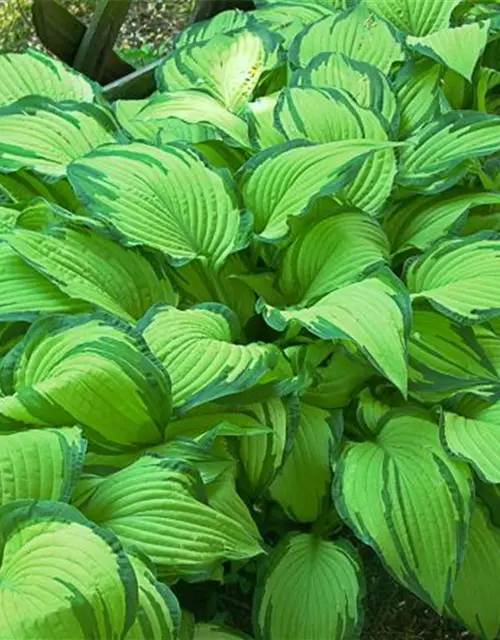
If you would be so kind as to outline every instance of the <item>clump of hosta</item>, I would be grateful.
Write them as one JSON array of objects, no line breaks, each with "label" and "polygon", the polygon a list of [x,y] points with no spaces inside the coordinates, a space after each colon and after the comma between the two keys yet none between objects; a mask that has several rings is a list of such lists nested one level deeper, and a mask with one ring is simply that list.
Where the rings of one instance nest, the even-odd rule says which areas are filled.
[{"label": "clump of hosta", "polygon": [[257,566],[252,635],[261,640],[350,639],[360,634],[364,572],[353,539],[372,546],[391,575],[440,613],[457,619],[478,635],[492,640],[500,633],[500,239],[500,11],[495,3],[406,0],[266,2],[248,13],[229,11],[185,31],[157,72],[157,91],[149,99],[107,102],[98,87],[56,61],[34,52],[0,56],[0,431],[0,637],[16,640],[46,638],[227,638],[250,631],[231,616],[232,630],[190,615],[176,598],[179,581],[221,581],[251,559]]}]

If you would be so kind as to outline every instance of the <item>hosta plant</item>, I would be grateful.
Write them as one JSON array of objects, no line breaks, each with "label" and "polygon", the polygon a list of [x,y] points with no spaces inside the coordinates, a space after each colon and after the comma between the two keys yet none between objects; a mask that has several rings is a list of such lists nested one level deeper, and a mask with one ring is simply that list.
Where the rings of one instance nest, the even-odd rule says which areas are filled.
[{"label": "hosta plant", "polygon": [[[228,11],[184,31],[157,73],[157,90],[149,99],[106,102],[100,87],[54,60],[33,51],[0,56],[0,549],[0,637],[14,639],[218,639],[252,636],[259,640],[352,639],[361,633],[365,586],[359,548],[369,544],[393,577],[442,615],[455,618],[479,637],[494,640],[500,633],[500,17],[497,3],[453,0],[326,0],[305,3],[267,0],[248,13]],[[253,597],[253,628],[236,616],[194,620],[186,603],[190,588],[208,599],[215,583],[241,580]]]}]

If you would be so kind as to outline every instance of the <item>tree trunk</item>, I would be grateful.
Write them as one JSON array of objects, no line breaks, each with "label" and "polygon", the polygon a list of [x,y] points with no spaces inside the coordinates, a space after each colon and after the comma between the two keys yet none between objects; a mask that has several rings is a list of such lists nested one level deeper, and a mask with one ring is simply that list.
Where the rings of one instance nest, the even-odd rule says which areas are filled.
[{"label": "tree trunk", "polygon": [[240,9],[246,11],[256,9],[253,0],[198,0],[192,16],[192,22],[197,22],[209,19],[210,18],[225,10],[234,9]]}]

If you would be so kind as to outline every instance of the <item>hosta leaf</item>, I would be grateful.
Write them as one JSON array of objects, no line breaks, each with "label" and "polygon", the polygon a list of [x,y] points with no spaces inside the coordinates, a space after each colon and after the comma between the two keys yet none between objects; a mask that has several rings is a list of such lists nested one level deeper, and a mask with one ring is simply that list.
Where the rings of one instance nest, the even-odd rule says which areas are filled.
[{"label": "hosta leaf", "polygon": [[5,505],[1,511],[2,582],[0,588],[0,637],[27,640],[60,636],[69,640],[83,640],[87,638],[106,638],[120,640],[132,624],[137,609],[137,584],[132,567],[116,537],[108,530],[101,529],[81,515],[77,510],[65,504],[49,501],[22,500]]},{"label": "hosta leaf", "polygon": [[[470,81],[475,67],[487,44],[488,34],[490,23],[486,21],[481,23],[472,23],[453,28],[444,28],[423,37],[408,36],[407,44],[412,50],[429,57],[456,72]],[[447,7],[452,3],[445,3],[441,6]]]},{"label": "hosta leaf", "polygon": [[460,235],[465,236],[486,231],[494,231],[498,232],[500,229],[500,208],[496,205],[488,207],[483,207],[470,211],[464,222],[463,227],[461,226],[456,230],[461,231]]},{"label": "hosta leaf", "polygon": [[43,199],[39,198],[30,201],[26,207],[22,208],[21,212],[17,220],[17,227],[34,231],[42,231],[55,224],[61,222],[62,218],[58,214],[50,203]]},{"label": "hosta leaf", "polygon": [[78,230],[67,228],[59,228],[43,234],[25,230],[20,230],[5,236],[6,242],[30,265],[54,283],[61,291],[78,300],[84,300],[130,322],[138,319],[157,301],[176,303],[176,297],[160,261],[153,259],[149,261],[136,250],[123,248],[117,243],[86,230]]},{"label": "hosta leaf", "polygon": [[0,325],[0,359],[16,344],[21,340],[29,327],[29,324],[25,322],[2,322]]},{"label": "hosta leaf", "polygon": [[220,267],[229,254],[237,248],[242,220],[234,194],[234,188],[230,176],[210,169],[194,151],[182,146],[171,145],[159,148],[139,143],[133,143],[127,146],[115,145],[102,148],[70,166],[68,172],[71,183],[93,217],[103,221],[115,230],[125,245],[144,245],[163,251],[174,264],[183,264],[197,258],[204,258],[216,267]]},{"label": "hosta leaf", "polygon": [[[136,116],[136,120],[143,120],[147,123],[152,123],[161,129],[165,125],[167,128],[166,132],[168,136],[168,125],[172,118],[178,119],[188,124],[200,124],[213,130],[213,138],[222,140],[229,145],[249,146],[247,126],[244,120],[235,115],[225,108],[214,98],[207,94],[200,91],[187,90],[159,94],[151,99]],[[160,137],[164,138],[161,132]]]},{"label": "hosta leaf", "polygon": [[51,225],[62,221],[62,218],[58,216],[50,203],[42,198],[33,198],[29,203],[23,202],[10,203],[6,206],[0,206],[0,229],[2,234],[6,234],[6,232],[13,231],[16,227],[40,231]]},{"label": "hosta leaf", "polygon": [[298,387],[299,394],[302,394],[307,386],[313,379],[319,367],[324,366],[335,350],[335,345],[322,341],[304,341],[304,344],[293,344],[285,347],[284,352],[291,366],[293,373],[299,382]]},{"label": "hosta leaf", "polygon": [[41,198],[33,198],[29,203],[23,202],[13,202],[9,201],[4,204],[0,204],[0,234],[4,234],[12,230],[17,227],[29,228],[40,230],[57,221],[57,216],[52,210],[49,203]]},{"label": "hosta leaf", "polygon": [[498,61],[499,43],[498,39],[494,36],[498,34],[498,13],[494,10],[497,8],[491,5],[490,10],[486,12],[486,17],[484,14],[480,18],[491,17],[491,36],[484,52],[483,61],[484,65],[493,68],[500,70],[499,68]]},{"label": "hosta leaf", "polygon": [[267,640],[282,638],[336,638],[343,640],[357,637],[362,623],[361,602],[363,583],[360,561],[354,548],[344,540],[333,542],[317,538],[310,534],[292,532],[273,551],[269,558],[267,568],[261,580],[254,604],[255,631],[257,640]]},{"label": "hosta leaf", "polygon": [[350,353],[339,346],[324,367],[317,367],[316,372],[317,378],[305,392],[303,396],[304,402],[326,409],[337,409],[348,405],[355,395],[369,379],[374,375],[375,371],[371,365],[363,358],[358,355]]},{"label": "hosta leaf", "polygon": [[484,504],[487,508],[492,524],[496,527],[500,527],[500,485],[498,484],[485,483],[476,478],[475,486],[476,490],[476,495]]},{"label": "hosta leaf", "polygon": [[[222,431],[220,422],[226,416],[215,416],[211,419],[204,417],[198,417],[197,430],[193,429],[193,433],[183,434],[184,428],[193,424],[180,426],[176,423],[183,422],[179,420],[168,427],[167,439],[164,443],[125,453],[110,453],[90,452],[86,454],[84,471],[88,474],[99,474],[106,475],[122,469],[135,461],[146,453],[183,461],[194,467],[199,473],[204,484],[212,482],[227,470],[235,468],[235,460],[229,454],[222,438],[216,441],[216,436]],[[86,478],[80,482],[75,491],[80,497],[82,491],[87,491],[88,479]]]},{"label": "hosta leaf", "polygon": [[332,9],[319,3],[304,3],[285,0],[284,2],[274,2],[271,4],[251,13],[252,17],[259,23],[263,25],[272,31],[278,33],[284,40],[284,45],[288,46],[296,35],[307,25],[320,19],[326,16],[332,15]]},{"label": "hosta leaf", "polygon": [[32,321],[41,315],[53,313],[78,313],[90,311],[90,306],[82,300],[72,299],[49,280],[24,261],[8,244],[3,242],[0,246],[0,317],[1,321],[12,320]]},{"label": "hosta leaf", "polygon": [[219,302],[224,304],[235,312],[241,324],[245,325],[254,314],[256,296],[247,288],[243,288],[239,280],[239,275],[246,272],[246,266],[237,253],[230,255],[225,265],[217,272],[203,265],[192,262],[182,267],[170,270],[169,275],[176,289],[181,295],[183,307],[187,308],[193,305],[206,302]]},{"label": "hosta leaf", "polygon": [[462,225],[470,209],[477,206],[486,205],[500,204],[500,194],[492,192],[462,192],[455,190],[447,194],[430,197],[426,196],[416,197],[409,201],[402,201],[394,204],[384,216],[383,227],[390,241],[393,253],[397,254],[413,248],[422,250],[426,249],[433,243]]},{"label": "hosta leaf", "polygon": [[87,517],[116,533],[125,545],[135,545],[150,557],[164,573],[172,576],[205,574],[221,561],[243,559],[255,556],[262,552],[251,531],[244,528],[241,524],[217,511],[200,500],[201,483],[198,476],[183,463],[146,455],[128,467],[106,478],[78,507]]},{"label": "hosta leaf", "polygon": [[280,40],[267,30],[260,28],[256,30],[243,30],[230,34],[223,34],[212,37],[208,42],[174,50],[159,69],[157,80],[161,91],[176,91],[188,89],[197,89],[206,92],[217,100],[228,110],[237,111],[249,101],[260,77],[264,71],[273,67],[277,61],[277,47]]},{"label": "hosta leaf", "polygon": [[[151,100],[143,99],[141,100],[119,100],[114,103],[114,111],[120,125],[128,137],[137,141],[151,142],[156,145],[174,142],[187,142],[197,145],[201,143],[222,140],[229,144],[237,144],[217,127],[208,122],[198,121],[203,119],[198,110],[181,109],[177,108],[169,110],[170,114],[162,119],[145,119],[142,111],[150,104]],[[167,93],[167,97],[175,94],[177,102],[182,102],[184,94],[202,96],[213,104],[214,100],[202,92],[185,90],[187,91]],[[219,109],[224,112],[224,108],[219,105]]]},{"label": "hosta leaf", "polygon": [[444,412],[442,432],[444,443],[452,454],[470,463],[476,471],[485,481],[493,483],[500,483],[500,402],[490,404],[480,398],[472,396],[466,396],[459,403],[454,412]]},{"label": "hosta leaf", "polygon": [[477,341],[491,363],[494,370],[497,374],[500,374],[500,325],[498,319],[494,318],[486,325],[474,327],[474,334]]},{"label": "hosta leaf", "polygon": [[371,109],[379,114],[384,118],[388,125],[392,125],[396,119],[397,107],[396,99],[391,86],[385,74],[380,71],[376,66],[349,58],[341,53],[332,53],[324,52],[314,57],[306,67],[295,72],[291,80],[291,85],[305,86],[328,87],[342,90],[348,92],[360,106]]},{"label": "hosta leaf", "polygon": [[158,638],[164,640],[174,640],[177,636],[177,632],[180,622],[181,613],[179,605],[171,589],[165,584],[157,580],[153,571],[144,559],[129,553],[128,558],[134,570],[138,586],[138,606],[136,619],[126,635],[124,640],[152,640]]},{"label": "hosta leaf", "polygon": [[40,176],[31,171],[25,170],[21,170],[8,174],[0,172],[0,201],[9,203],[25,204],[33,199],[41,197],[47,201],[55,203],[70,211],[77,211],[80,205],[76,199],[72,189],[66,179],[47,182]]},{"label": "hosta leaf", "polygon": [[489,112],[494,113],[494,107],[490,109],[488,97],[489,92],[500,85],[500,71],[496,69],[493,69],[483,66],[478,69],[478,77],[476,91],[476,101],[478,110],[485,112]]},{"label": "hosta leaf", "polygon": [[288,219],[305,213],[318,198],[337,192],[351,180],[365,158],[370,154],[387,148],[391,144],[373,140],[348,140],[314,145],[299,141],[286,143],[257,154],[242,168],[241,187],[246,207],[254,215],[255,229],[260,239],[267,242],[275,242],[286,236],[288,228]]},{"label": "hosta leaf", "polygon": [[415,309],[413,314],[412,333],[409,343],[410,385],[410,393],[424,402],[435,403],[468,390],[486,396],[500,389],[500,379],[493,365],[489,360],[474,334],[472,328],[457,324],[448,318],[432,310]]},{"label": "hosta leaf", "polygon": [[452,12],[460,0],[406,0],[367,0],[367,5],[382,17],[402,31],[417,36],[423,36],[448,26]]},{"label": "hosta leaf", "polygon": [[402,186],[425,191],[440,191],[457,182],[467,169],[466,160],[495,153],[500,150],[499,134],[500,130],[500,117],[469,111],[452,111],[425,125],[409,138],[401,153],[398,181]]},{"label": "hosta leaf", "polygon": [[[247,435],[265,434],[269,432],[271,427],[265,425],[266,413],[255,409],[258,403],[238,404],[231,403],[232,398],[228,404],[222,400],[218,403],[209,403],[194,408],[180,416],[174,416],[168,427],[168,438],[180,437],[198,440],[207,438],[211,441],[214,437],[225,436],[234,436],[243,437]],[[216,444],[220,446],[220,440],[216,439]]]},{"label": "hosta leaf", "polygon": [[169,373],[172,383],[173,406],[184,410],[215,399],[240,392],[257,384],[265,374],[271,371],[277,362],[279,353],[276,347],[259,343],[247,344],[234,344],[238,339],[238,330],[236,318],[228,308],[214,303],[194,307],[188,310],[179,310],[171,306],[159,305],[152,308],[144,317],[138,326],[151,350],[163,364]]},{"label": "hosta leaf", "polygon": [[485,234],[477,234],[464,239],[456,239],[446,240],[433,247],[409,265],[406,274],[407,286],[414,300],[424,299],[441,312],[457,320],[471,324],[478,323],[488,318],[500,315],[500,240]]},{"label": "hosta leaf", "polygon": [[196,625],[194,617],[188,610],[182,609],[181,612],[181,625],[179,631],[179,640],[193,640]]},{"label": "hosta leaf", "polygon": [[160,126],[155,121],[146,121],[142,118],[137,117],[139,114],[150,101],[146,99],[134,100],[118,100],[112,105],[117,119],[123,130],[133,139],[147,141],[156,141],[159,137]]},{"label": "hosta leaf", "polygon": [[[291,72],[292,71],[282,55],[284,45],[282,41],[280,44],[277,66],[266,71],[262,76],[254,92],[253,99],[278,92],[284,88],[288,83]],[[245,108],[244,106],[239,113],[244,112]]]},{"label": "hosta leaf", "polygon": [[78,428],[70,428],[39,430],[28,430],[0,437],[0,460],[0,504],[3,505],[14,500],[24,499],[49,500],[68,502],[74,485],[78,479],[82,468],[86,445]]},{"label": "hosta leaf", "polygon": [[253,147],[257,150],[261,150],[286,141],[285,137],[275,126],[274,112],[280,93],[274,93],[274,94],[263,96],[247,104],[243,114],[248,123],[250,139]]},{"label": "hosta leaf", "polygon": [[332,459],[339,445],[342,434],[342,423],[340,415],[333,415],[322,409],[301,403],[299,426],[291,444],[291,450],[270,488],[270,497],[279,503],[289,517],[300,522],[314,522],[329,504],[332,475],[331,467]]},{"label": "hosta leaf", "polygon": [[[356,138],[365,138],[373,140],[387,140],[387,133],[377,116],[371,111],[360,107],[348,94],[333,89],[306,87],[294,87],[282,91],[274,113],[276,124],[288,140],[305,140],[317,143],[325,143]],[[345,191],[345,198],[349,203],[373,213],[377,211],[390,194],[396,170],[396,161],[393,149],[386,149],[368,158],[352,183]]]},{"label": "hosta leaf", "polygon": [[287,304],[283,296],[278,290],[276,286],[276,278],[274,273],[270,272],[264,272],[262,273],[241,275],[237,276],[237,280],[253,291],[257,296],[261,297],[269,303],[275,306],[281,306]]},{"label": "hosta leaf", "polygon": [[425,59],[408,61],[399,71],[395,80],[395,89],[400,109],[400,125],[399,130],[400,138],[406,138],[418,129],[421,125],[426,124],[441,114],[442,91],[441,87],[442,77],[442,70],[439,65]]},{"label": "hosta leaf", "polygon": [[473,92],[471,83],[462,76],[451,69],[445,69],[441,65],[441,69],[444,71],[442,81],[442,90],[440,93],[446,98],[446,108],[441,112],[444,113],[453,109],[466,109],[471,107],[473,103]]},{"label": "hosta leaf", "polygon": [[362,278],[364,273],[381,265],[388,259],[389,249],[385,235],[379,225],[365,214],[355,210],[340,210],[338,213],[308,226],[298,233],[293,242],[285,251],[279,273],[279,286],[289,304],[309,305],[332,291]]},{"label": "hosta leaf", "polygon": [[440,445],[438,426],[418,413],[399,411],[386,415],[385,422],[375,440],[350,444],[344,453],[336,474],[335,494],[337,509],[359,537],[374,548],[397,579],[441,612],[450,595],[465,548],[466,534],[470,516],[471,488],[471,476],[466,465],[450,460]]},{"label": "hosta leaf", "polygon": [[249,640],[249,637],[234,629],[230,629],[227,627],[212,623],[200,623],[195,626],[193,640],[233,640],[237,639],[244,640]]},{"label": "hosta leaf", "polygon": [[[157,123],[162,125],[159,130],[158,138],[161,144],[168,144],[172,142],[183,142],[192,144],[198,151],[202,151],[201,145],[218,145],[220,149],[224,149],[227,155],[232,154],[236,155],[241,152],[236,147],[248,146],[248,142],[245,136],[244,142],[236,143],[229,138],[215,126],[211,124],[186,122],[184,119],[173,117]],[[215,167],[222,166],[228,166],[226,163],[220,164],[209,159],[209,164]]]},{"label": "hosta leaf", "polygon": [[[357,2],[357,0],[314,0],[309,4],[319,5],[323,7],[338,9],[344,9],[348,6],[353,4]],[[259,8],[273,7],[277,4],[291,4],[293,5],[297,3],[297,0],[254,0],[255,5]]]},{"label": "hosta leaf", "polygon": [[500,529],[496,528],[490,521],[486,511],[481,504],[477,503],[471,523],[466,552],[448,607],[447,612],[461,620],[474,634],[486,640],[494,640],[500,634],[500,602],[497,587],[500,568]]},{"label": "hosta leaf", "polygon": [[230,147],[217,140],[209,140],[198,142],[193,145],[211,167],[221,169],[228,169],[233,173],[237,172],[247,159],[248,155],[241,149],[234,147]]},{"label": "hosta leaf", "polygon": [[[236,468],[236,459],[229,453],[227,441],[224,437],[227,431],[231,436],[231,426],[225,429],[223,425],[216,424],[213,428],[203,433],[193,441],[182,437],[174,438],[152,448],[150,452],[156,455],[164,456],[185,461],[199,473],[204,485],[214,484],[218,480],[224,478],[230,474],[234,475]],[[234,435],[239,435],[239,430],[235,429]],[[221,508],[222,513],[226,511]],[[209,494],[209,504],[211,498]]]},{"label": "hosta leaf", "polygon": [[16,227],[17,220],[21,213],[19,210],[12,207],[0,206],[0,233],[3,234],[11,230]]},{"label": "hosta leaf", "polygon": [[369,388],[365,388],[359,395],[356,411],[356,417],[359,429],[366,437],[370,438],[379,434],[384,425],[384,417],[391,411],[391,407],[372,394]]},{"label": "hosta leaf", "polygon": [[242,420],[245,415],[252,417],[257,423],[267,427],[271,430],[267,433],[246,436],[242,435],[237,442],[238,452],[243,474],[251,494],[259,496],[266,490],[283,464],[289,451],[298,426],[300,408],[298,402],[291,397],[279,397],[275,396],[263,402],[241,407],[238,417],[238,421]]},{"label": "hosta leaf", "polygon": [[207,485],[206,488],[208,503],[211,507],[238,523],[245,529],[252,533],[257,542],[261,542],[261,536],[257,527],[246,504],[239,495],[236,488],[234,473],[233,469],[228,469]]},{"label": "hosta leaf", "polygon": [[94,90],[89,80],[58,60],[34,50],[29,50],[24,53],[8,53],[0,55],[0,76],[2,80],[2,93],[0,97],[0,105],[6,105],[31,95],[47,97],[55,101],[72,100],[86,102],[92,102],[94,98]]},{"label": "hosta leaf", "polygon": [[68,164],[72,161],[82,157],[98,146],[116,141],[115,125],[111,117],[103,108],[91,104],[67,102],[58,104],[48,99],[34,97],[25,99],[8,106],[0,108],[0,171],[9,172],[24,168],[32,169],[51,178],[57,178],[65,175]]},{"label": "hosta leaf", "polygon": [[289,54],[291,62],[297,67],[304,67],[317,55],[325,52],[340,53],[352,59],[369,63],[379,68],[382,72],[387,74],[394,63],[404,59],[403,49],[389,25],[383,20],[379,18],[364,4],[360,4],[350,12],[325,18],[314,23],[302,31],[293,41]]},{"label": "hosta leaf", "polygon": [[249,14],[255,19],[279,31],[286,30],[291,23],[297,21],[304,26],[332,13],[333,8],[333,4],[328,2],[321,3],[321,1],[303,4],[295,0],[278,0],[260,6],[257,2],[258,10]]},{"label": "hosta leaf", "polygon": [[181,32],[175,40],[174,47],[179,48],[194,44],[208,42],[218,35],[243,29],[251,22],[250,14],[239,10],[226,10],[214,16],[209,20],[204,21],[193,24]]},{"label": "hosta leaf", "polygon": [[97,314],[93,316],[52,316],[38,320],[30,329],[22,342],[15,347],[3,361],[0,370],[0,384],[5,397],[0,397],[0,419],[4,428],[21,423],[43,426],[61,426],[77,422],[84,426],[84,434],[95,447],[116,450],[128,450],[160,442],[170,415],[169,377],[163,367],[153,356],[137,333],[113,318]]},{"label": "hosta leaf", "polygon": [[306,328],[315,335],[325,340],[339,339],[352,340],[375,367],[405,394],[407,385],[405,333],[408,314],[408,304],[405,292],[377,279],[369,279],[338,289],[322,298],[308,308],[300,309],[289,308],[279,309],[263,304],[261,306],[266,322],[275,329],[281,331],[292,321]]}]

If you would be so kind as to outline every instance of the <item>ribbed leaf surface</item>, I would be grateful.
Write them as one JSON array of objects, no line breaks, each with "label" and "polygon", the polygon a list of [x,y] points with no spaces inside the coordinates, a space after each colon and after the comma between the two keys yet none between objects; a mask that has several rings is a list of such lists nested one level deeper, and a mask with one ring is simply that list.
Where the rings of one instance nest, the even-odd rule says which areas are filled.
[{"label": "ribbed leaf surface", "polygon": [[360,601],[362,590],[361,574],[359,560],[353,547],[345,541],[332,542],[316,538],[311,534],[295,533],[289,535],[275,548],[270,557],[267,571],[264,575],[254,603],[256,639],[261,640],[272,640],[279,638],[335,638],[347,640],[356,636],[361,623],[360,610]]},{"label": "ribbed leaf surface", "polygon": [[139,326],[149,347],[164,365],[172,381],[173,405],[184,410],[217,398],[237,393],[258,384],[259,380],[275,366],[279,352],[275,346],[256,343],[242,345],[236,343],[237,335],[236,321],[231,311],[221,305],[211,304],[194,307],[188,310],[179,310],[170,306],[156,306],[144,317]]},{"label": "ribbed leaf surface", "polygon": [[466,534],[470,519],[471,475],[466,465],[452,461],[441,447],[437,425],[420,414],[403,411],[389,415],[375,440],[351,444],[345,451],[336,475],[337,480],[335,490],[337,508],[359,537],[373,546],[384,562],[399,581],[442,611],[451,594],[452,586],[458,572],[466,541]]},{"label": "ribbed leaf surface", "polygon": [[229,176],[209,168],[196,152],[186,147],[171,145],[159,148],[139,143],[127,145],[110,145],[98,150],[70,166],[68,176],[77,193],[85,203],[91,215],[114,228],[125,245],[145,245],[164,252],[173,263],[180,264],[202,257],[215,266],[220,266],[228,255],[236,249],[242,219],[235,199],[233,183]]},{"label": "ribbed leaf surface", "polygon": [[77,510],[65,504],[49,501],[36,501],[23,500],[4,506],[0,512],[1,523],[2,579],[0,590],[0,637],[27,640],[60,636],[72,640],[84,640],[91,637],[120,640],[132,624],[137,609],[137,584],[132,567],[116,537],[108,530],[101,529],[81,515]]},{"label": "ribbed leaf surface", "polygon": [[8,53],[0,55],[0,76],[2,80],[2,90],[0,98],[0,105],[6,105],[12,103],[29,95],[36,95],[46,97],[56,101],[69,100],[88,102],[94,102],[94,91],[92,85],[85,76],[79,74],[56,59],[34,50],[29,50],[24,53]]},{"label": "ribbed leaf surface", "polygon": [[26,168],[32,169],[51,178],[58,178],[64,176],[69,163],[84,156],[98,146],[116,141],[115,125],[108,112],[96,105],[70,102],[58,104],[49,99],[30,97],[0,109],[0,171],[8,172]]}]

